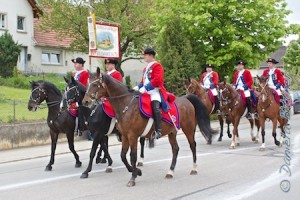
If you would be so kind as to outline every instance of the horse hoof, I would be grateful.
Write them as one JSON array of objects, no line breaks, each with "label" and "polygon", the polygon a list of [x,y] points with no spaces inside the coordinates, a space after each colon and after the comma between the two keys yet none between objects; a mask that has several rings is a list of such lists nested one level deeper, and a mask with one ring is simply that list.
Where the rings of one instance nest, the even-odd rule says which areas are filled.
[{"label": "horse hoof", "polygon": [[265,148],[261,147],[260,146],[259,151],[265,151]]},{"label": "horse hoof", "polygon": [[75,164],[75,168],[78,168],[82,166],[82,164],[83,163],[79,162]]},{"label": "horse hoof", "polygon": [[106,168],[106,173],[112,173],[112,171],[113,171],[111,166],[110,166]]},{"label": "horse hoof", "polygon": [[131,187],[135,186],[135,181],[134,180],[130,180],[127,184],[127,187]]},{"label": "horse hoof", "polygon": [[221,136],[219,139],[218,137],[218,142],[221,142],[222,140]]},{"label": "horse hoof", "polygon": [[240,143],[235,144],[238,146],[240,146]]},{"label": "horse hoof", "polygon": [[232,134],[228,134],[228,137],[231,138],[232,138]]},{"label": "horse hoof", "polygon": [[98,164],[103,160],[100,158],[96,158],[96,162],[95,160],[96,164]]},{"label": "horse hoof", "polygon": [[139,169],[137,169],[137,174],[138,176],[142,176],[142,171]]},{"label": "horse hoof", "polygon": [[83,179],[85,178],[88,178],[89,174],[88,176],[88,173],[81,173],[83,174],[79,177]]},{"label": "horse hoof", "polygon": [[138,162],[137,166],[140,167],[144,166],[143,165],[143,162]]},{"label": "horse hoof", "polygon": [[280,143],[281,144],[279,141],[275,141],[275,144],[280,147]]},{"label": "horse hoof", "polygon": [[255,136],[254,138],[253,136],[252,141],[255,142],[256,140]]},{"label": "horse hoof", "polygon": [[208,145],[211,145],[212,143],[212,139],[210,138],[207,142]]},{"label": "horse hoof", "polygon": [[190,173],[190,175],[197,175],[199,173],[195,170],[192,170]]},{"label": "horse hoof", "polygon": [[257,144],[260,142],[257,140],[256,139],[254,143]]},{"label": "horse hoof", "polygon": [[230,146],[229,149],[235,149],[235,146]]},{"label": "horse hoof", "polygon": [[164,177],[167,179],[172,179],[173,177],[173,175],[172,174],[168,174]]},{"label": "horse hoof", "polygon": [[52,171],[52,166],[46,166],[45,171]]},{"label": "horse hoof", "polygon": [[103,164],[107,163],[106,159],[103,158],[100,163]]}]

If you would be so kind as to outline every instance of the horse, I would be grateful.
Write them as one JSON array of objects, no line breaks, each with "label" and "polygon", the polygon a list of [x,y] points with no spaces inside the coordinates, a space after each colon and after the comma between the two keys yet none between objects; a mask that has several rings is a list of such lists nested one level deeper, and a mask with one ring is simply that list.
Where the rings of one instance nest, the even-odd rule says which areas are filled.
[{"label": "horse", "polygon": [[276,138],[276,134],[277,122],[279,122],[281,131],[284,135],[284,125],[286,125],[287,121],[287,119],[281,117],[280,114],[280,106],[276,101],[272,91],[268,86],[268,78],[263,76],[259,77],[258,75],[257,78],[259,82],[259,88],[258,103],[257,110],[259,115],[259,119],[261,127],[262,143],[261,147],[259,148],[260,152],[265,150],[265,121],[267,118],[271,120],[273,125],[272,131],[272,135],[274,139],[274,142],[277,146],[281,147],[283,143],[283,139],[282,136],[279,142]]},{"label": "horse", "polygon": [[[214,105],[210,99],[208,92],[199,84],[197,80],[194,79],[190,79],[185,81],[186,89],[186,93],[189,94],[194,94],[198,96],[199,100],[203,102],[205,105],[210,114],[215,114],[216,112]],[[222,141],[223,134],[223,130],[224,122],[222,115],[219,115],[217,116],[219,121],[221,130],[220,129],[220,134],[218,140],[218,141]],[[232,136],[230,132],[230,126],[229,126],[231,122],[226,119],[227,127],[227,133],[229,138],[232,138]]]},{"label": "horse", "polygon": [[59,133],[66,133],[67,138],[70,151],[72,152],[75,158],[76,162],[75,167],[77,168],[81,167],[82,163],[79,159],[79,157],[74,148],[74,131],[76,123],[76,118],[70,114],[66,108],[61,111],[60,105],[63,99],[63,95],[55,85],[51,83],[44,81],[35,81],[31,82],[31,92],[30,97],[28,103],[28,111],[36,111],[37,109],[43,101],[46,101],[48,109],[47,123],[50,129],[51,143],[51,155],[50,160],[48,164],[45,169],[45,171],[51,171],[54,163],[55,152]]},{"label": "horse", "polygon": [[[229,84],[225,82],[221,82],[218,84],[220,95],[220,103],[223,111],[226,113],[228,120],[232,122],[233,126],[233,133],[232,142],[230,146],[230,149],[234,149],[235,147],[240,145],[239,135],[238,131],[238,127],[240,120],[246,109],[242,101],[241,95]],[[253,122],[253,119],[248,119],[250,123],[251,127],[251,133],[250,131],[251,137],[253,142],[258,143],[258,139],[259,131],[260,127],[259,120],[255,118],[255,119]],[[257,128],[257,133],[255,137],[253,134],[253,130],[254,122],[255,120],[255,124]],[[237,138],[237,143],[236,140],[236,136]]]},{"label": "horse", "polygon": [[[87,94],[97,93],[97,97],[106,96],[108,100],[112,105],[115,112],[118,123],[118,128],[122,136],[122,143],[121,158],[128,171],[132,173],[131,177],[127,185],[129,187],[135,186],[135,180],[137,177],[142,175],[142,171],[136,166],[137,158],[137,142],[139,137],[142,136],[149,119],[146,118],[141,112],[139,108],[139,100],[141,93],[127,88],[128,87],[107,75],[102,74],[99,79],[90,84]],[[179,113],[179,119],[180,125],[189,142],[193,157],[193,168],[190,174],[193,175],[197,174],[196,151],[196,143],[194,137],[197,123],[201,132],[206,136],[207,140],[215,135],[217,132],[210,127],[209,115],[205,105],[198,100],[197,96],[193,95],[182,96],[175,99]],[[176,165],[179,148],[176,138],[177,128],[174,126],[162,121],[162,136],[167,135],[172,148],[172,160],[169,172],[167,173],[166,178],[173,178],[174,170]],[[151,129],[145,133],[146,137],[150,138],[154,130],[152,125]],[[126,155],[130,147],[130,156],[131,166],[128,162]]]},{"label": "horse", "polygon": [[[106,169],[107,174],[112,172],[112,164],[113,162],[109,154],[108,149],[108,139],[107,134],[112,133],[116,120],[108,116],[104,111],[101,104],[96,104],[92,109],[88,109],[90,108],[80,105],[84,112],[86,113],[85,116],[89,116],[84,119],[86,123],[87,127],[86,128],[92,133],[93,137],[93,142],[92,147],[90,153],[90,157],[88,166],[86,170],[82,174],[79,178],[88,178],[90,171],[91,173],[93,160],[96,154],[97,148],[100,143],[101,147],[97,155],[96,159],[96,163],[105,163],[108,159],[108,165]],[[67,85],[66,95],[66,99],[68,103],[81,102],[87,100],[87,97],[85,97],[86,89],[81,83],[77,81],[72,77],[71,80],[66,79]],[[102,149],[104,152],[104,157],[102,160],[100,157]]]}]

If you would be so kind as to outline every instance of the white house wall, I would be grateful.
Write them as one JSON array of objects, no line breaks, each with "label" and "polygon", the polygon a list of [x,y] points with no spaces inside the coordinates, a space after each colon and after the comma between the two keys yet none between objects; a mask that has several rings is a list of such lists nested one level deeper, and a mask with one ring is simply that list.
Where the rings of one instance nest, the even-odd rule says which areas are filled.
[{"label": "white house wall", "polygon": [[[0,0],[0,13],[5,13],[7,17],[7,29],[0,29],[0,35],[7,31],[13,36],[13,39],[24,47],[27,47],[27,54],[32,54],[33,52],[33,39],[32,41],[33,35],[33,15],[32,8],[28,2],[29,1],[23,0]],[[17,30],[17,16],[20,16],[25,17],[25,31],[23,32]],[[23,67],[21,61],[19,57],[18,68],[22,68]],[[22,69],[25,70],[27,69]]]}]

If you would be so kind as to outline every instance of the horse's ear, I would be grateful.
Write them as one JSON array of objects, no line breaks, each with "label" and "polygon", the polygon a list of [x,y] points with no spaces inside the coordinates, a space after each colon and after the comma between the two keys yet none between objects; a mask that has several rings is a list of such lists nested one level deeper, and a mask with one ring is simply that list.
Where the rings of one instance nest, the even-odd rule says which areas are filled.
[{"label": "horse's ear", "polygon": [[98,66],[96,70],[97,76],[98,77],[100,77],[100,68]]},{"label": "horse's ear", "polygon": [[71,78],[72,83],[75,83],[76,82],[73,76]]},{"label": "horse's ear", "polygon": [[69,83],[69,79],[64,76],[64,79],[66,83]]},{"label": "horse's ear", "polygon": [[190,84],[190,79],[185,79],[184,82],[186,86],[189,86]]}]

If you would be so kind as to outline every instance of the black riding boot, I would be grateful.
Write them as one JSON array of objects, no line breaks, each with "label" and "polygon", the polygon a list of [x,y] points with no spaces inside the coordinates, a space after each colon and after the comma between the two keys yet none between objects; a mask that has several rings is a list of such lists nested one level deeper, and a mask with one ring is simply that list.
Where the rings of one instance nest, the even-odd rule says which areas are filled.
[{"label": "black riding boot", "polygon": [[79,136],[82,136],[82,132],[84,131],[85,126],[85,122],[83,110],[82,111],[81,106],[79,106],[78,109],[78,128]]},{"label": "black riding boot", "polygon": [[155,132],[152,134],[152,138],[155,139],[159,139],[161,136],[161,129],[162,131],[161,124],[161,119],[160,102],[155,100],[151,102],[153,114],[154,124],[155,128]]},{"label": "black riding boot", "polygon": [[220,109],[220,104],[219,97],[217,96],[215,96],[215,106],[216,114],[219,115],[221,114]]},{"label": "black riding boot", "polygon": [[249,96],[248,98],[247,96],[246,101],[247,111],[246,118],[248,119],[252,119],[251,112],[252,114],[252,103]]}]

